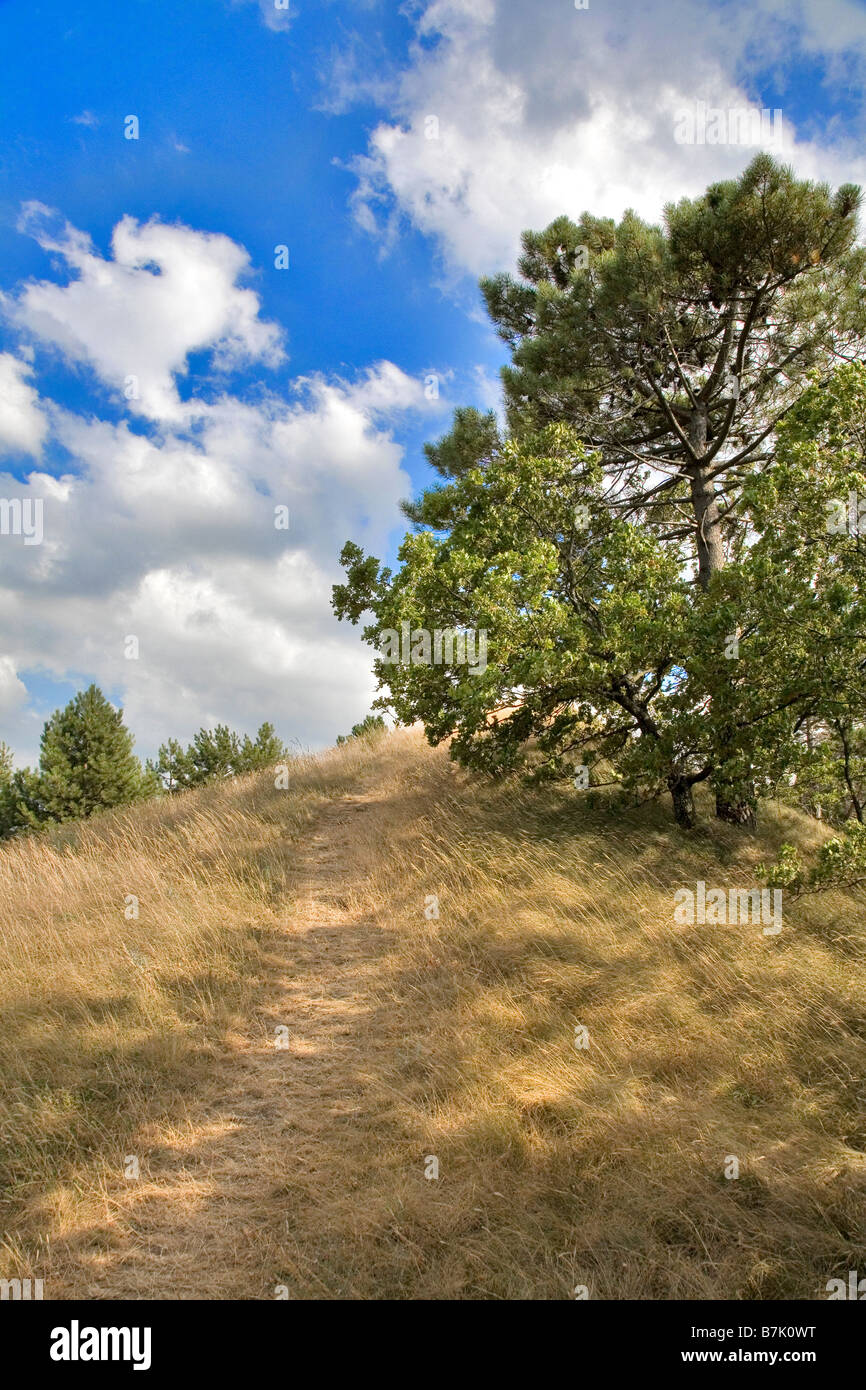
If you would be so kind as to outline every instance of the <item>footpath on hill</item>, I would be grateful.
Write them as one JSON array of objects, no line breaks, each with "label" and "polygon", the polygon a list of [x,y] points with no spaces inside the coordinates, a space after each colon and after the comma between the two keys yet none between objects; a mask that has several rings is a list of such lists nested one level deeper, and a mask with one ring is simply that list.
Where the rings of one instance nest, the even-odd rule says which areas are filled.
[{"label": "footpath on hill", "polygon": [[[47,1206],[31,1269],[46,1276],[46,1297],[90,1299],[575,1299],[807,1299],[826,1298],[827,1283],[861,1267],[866,1185],[861,1079],[866,1069],[861,911],[842,894],[786,905],[784,930],[676,923],[675,894],[685,885],[748,885],[784,837],[808,843],[814,828],[787,809],[767,807],[759,836],[708,824],[687,837],[671,826],[666,807],[580,808],[569,793],[472,779],[409,730],[371,747],[327,754],[292,803],[264,784],[237,787],[236,807],[192,801],[141,843],[155,857],[166,834],[195,854],[205,887],[181,920],[192,941],[210,921],[230,927],[247,990],[225,1000],[230,1026],[205,1037],[177,1086],[160,1073],[164,1050],[129,1074],[154,1102],[96,1140],[32,1195]],[[219,1022],[220,980],[192,950],[189,970],[200,993],[210,990]],[[125,1181],[119,1153],[141,1156],[140,1178]],[[151,893],[153,932],[171,899]]]},{"label": "footpath on hill", "polygon": [[[381,928],[350,916],[337,890],[347,880],[357,817],[376,819],[381,810],[375,791],[367,789],[322,808],[311,832],[300,839],[294,859],[294,892],[286,910],[284,930],[268,938],[260,1008],[245,1036],[235,1036],[167,1144],[165,1134],[155,1134],[141,1181],[106,1195],[117,1219],[112,1249],[67,1271],[67,1296],[90,1298],[268,1298],[340,1292],[317,1275],[317,1244],[336,1238],[322,1229],[316,1213],[370,1164],[371,1131],[384,1102],[375,1085],[377,1053],[394,1049],[371,1002],[371,990],[387,941]],[[81,1232],[81,1255],[87,1246],[87,1232]]]}]

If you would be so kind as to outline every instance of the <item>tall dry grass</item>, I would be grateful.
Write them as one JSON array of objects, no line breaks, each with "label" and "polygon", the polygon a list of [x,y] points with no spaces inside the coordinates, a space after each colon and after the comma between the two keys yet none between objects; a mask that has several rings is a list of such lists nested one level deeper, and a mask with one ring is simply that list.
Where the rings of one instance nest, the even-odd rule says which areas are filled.
[{"label": "tall dry grass", "polygon": [[[182,1186],[160,1189],[179,1232],[173,1275],[155,1270],[136,1224],[151,1197],[129,1218],[110,1184],[98,1192],[104,1226],[123,1225],[127,1274],[106,1255],[95,1282],[104,1298],[126,1292],[134,1259],[142,1297],[270,1297],[284,1284],[293,1298],[571,1298],[579,1285],[595,1298],[823,1298],[827,1281],[866,1262],[866,994],[863,901],[837,894],[785,904],[783,933],[767,938],[757,926],[676,927],[672,894],[682,885],[747,886],[784,838],[814,848],[822,830],[789,810],[767,807],[758,837],[708,821],[700,832],[679,833],[659,806],[624,813],[589,809],[572,793],[474,781],[409,732],[373,745],[354,744],[299,767],[290,794],[254,777],[0,851],[0,993],[4,1016],[2,1147],[9,1232],[5,1273],[40,1274],[44,1240],[68,1241],[92,1213],[108,1154],[115,1173],[136,1126],[201,1156],[208,1182],[185,1210]],[[257,1092],[248,1114],[233,1096],[229,1138],[210,1138],[190,1096],[223,1094],[231,1037],[249,1033],[252,1013],[272,1007],[300,1039],[277,1070],[272,1047],[246,1059]],[[325,868],[297,869],[316,810]],[[316,893],[331,915],[301,933],[302,898]],[[226,1211],[250,1213],[249,1234],[225,1244]],[[208,1251],[207,1288],[182,1280],[181,1253],[198,1268]],[[338,798],[364,781],[363,814],[343,815]],[[276,939],[284,945],[285,996],[269,963]],[[123,918],[125,894],[141,897],[139,921]],[[575,1026],[588,1029],[589,1047],[574,1048]],[[439,1160],[438,1179],[424,1178],[428,1157]],[[75,1293],[75,1265],[63,1288]]]},{"label": "tall dry grass", "polygon": [[[839,894],[784,905],[783,933],[769,938],[754,926],[676,928],[672,893],[699,880],[724,887],[754,884],[757,864],[790,838],[809,850],[823,837],[819,826],[788,811],[767,806],[759,837],[712,822],[686,836],[671,825],[667,808],[587,813],[571,792],[537,792],[473,781],[427,750],[407,745],[403,764],[383,771],[379,814],[356,825],[350,918],[375,921],[389,940],[389,953],[372,1010],[391,1047],[365,1053],[377,1100],[363,1164],[349,1151],[342,1181],[315,1220],[344,1239],[324,1242],[309,1223],[283,1273],[296,1296],[309,1296],[313,1274],[332,1294],[348,1287],[355,1297],[568,1298],[581,1285],[595,1298],[820,1298],[829,1278],[859,1267],[866,1274],[866,992],[863,903]],[[439,1158],[439,1180],[424,1178],[426,1156]],[[575,1025],[588,1028],[589,1048],[575,1050]],[[439,919],[425,918],[425,899],[437,895]]]},{"label": "tall dry grass", "polygon": [[67,1207],[87,1181],[80,1174],[107,1158],[119,1169],[130,1137],[145,1121],[166,1120],[198,1085],[234,1026],[243,1027],[258,986],[262,942],[274,930],[299,836],[318,808],[352,787],[374,756],[370,745],[355,741],[329,754],[293,760],[289,790],[276,790],[271,774],[247,776],[173,798],[156,800],[0,847],[0,1163],[0,1275],[39,1270],[42,1243],[50,1239],[49,1213],[60,1191]]}]

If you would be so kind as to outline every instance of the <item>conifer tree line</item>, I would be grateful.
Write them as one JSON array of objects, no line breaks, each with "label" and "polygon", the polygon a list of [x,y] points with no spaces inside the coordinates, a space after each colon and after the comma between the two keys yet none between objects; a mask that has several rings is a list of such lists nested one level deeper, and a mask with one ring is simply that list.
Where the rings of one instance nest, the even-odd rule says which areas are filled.
[{"label": "conifer tree line", "polygon": [[220,723],[213,730],[200,729],[186,750],[175,738],[160,747],[157,759],[141,763],[133,750],[133,738],[123,721],[123,711],[113,707],[96,685],[91,685],[48,719],[41,738],[39,769],[14,770],[10,749],[0,742],[0,837],[67,821],[85,819],[98,811],[161,795],[172,794],[220,779],[270,767],[290,756],[269,722],[261,724],[255,739],[239,735]]},{"label": "conifer tree line", "polygon": [[375,740],[386,732],[386,726],[385,721],[381,715],[368,714],[362,721],[353,725],[349,735],[338,735],[336,741],[337,746],[343,746],[353,739],[360,739]]},{"label": "conifer tree line", "polygon": [[[432,743],[450,738],[452,757],[490,773],[573,780],[576,788],[612,784],[625,800],[667,796],[676,821],[686,829],[696,823],[695,787],[706,784],[715,817],[747,827],[754,826],[762,798],[783,794],[822,818],[861,829],[866,805],[866,614],[862,583],[866,558],[866,250],[857,242],[860,188],[797,180],[790,168],[760,153],[740,175],[665,208],[662,225],[650,225],[629,210],[619,222],[588,213],[524,234],[517,276],[499,274],[480,282],[488,313],[511,356],[503,375],[506,418],[459,407],[448,435],[425,448],[438,480],[403,509],[410,524],[393,569],[348,540],[341,556],[347,579],[332,594],[336,616],[363,625],[382,693],[375,704],[405,723],[422,720]],[[487,669],[479,673],[457,663],[384,660],[379,637],[403,622],[412,628],[487,632]]]}]

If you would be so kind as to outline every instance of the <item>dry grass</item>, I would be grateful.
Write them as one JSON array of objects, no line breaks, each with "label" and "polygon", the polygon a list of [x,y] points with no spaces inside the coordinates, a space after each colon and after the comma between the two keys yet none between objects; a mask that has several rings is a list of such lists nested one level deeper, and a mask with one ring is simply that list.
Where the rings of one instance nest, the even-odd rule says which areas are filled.
[{"label": "dry grass", "polygon": [[[119,1171],[136,1130],[148,1120],[170,1122],[181,1099],[195,1090],[235,1027],[243,1029],[261,980],[262,942],[282,924],[282,905],[295,841],[316,810],[354,785],[372,752],[354,743],[337,754],[296,760],[290,791],[276,791],[270,778],[247,777],[173,799],[151,802],[0,849],[0,1016],[4,1020],[0,1064],[0,1214],[9,1258],[0,1270],[18,1272],[21,1259],[44,1267],[45,1244],[54,1232],[51,1210],[55,1202],[74,1219],[75,1203],[104,1165]],[[127,894],[139,898],[138,918],[127,918]]]},{"label": "dry grass", "polygon": [[[473,782],[411,732],[371,748],[355,744],[302,766],[290,793],[256,779],[138,810],[0,854],[1,995],[4,1020],[2,1139],[9,1235],[3,1274],[45,1276],[47,1297],[272,1298],[281,1284],[291,1298],[569,1298],[580,1284],[595,1298],[822,1298],[827,1280],[863,1265],[866,1204],[866,994],[862,905],[841,895],[785,905],[784,932],[766,938],[757,926],[680,928],[673,925],[673,890],[702,878],[714,886],[745,886],[783,838],[814,844],[821,830],[788,811],[768,812],[759,838],[719,825],[685,837],[653,806],[626,815],[586,810],[573,794]],[[141,1155],[141,1180],[123,1178],[124,1155]],[[140,920],[123,919],[124,894],[141,897]],[[575,1025],[589,1029],[589,1049],[574,1049]],[[425,919],[425,898],[438,895],[440,919]],[[426,1156],[439,1159],[439,1180],[424,1179]],[[740,1178],[725,1179],[726,1156],[738,1156]],[[275,1049],[274,1028],[283,1023],[290,1045]]]}]

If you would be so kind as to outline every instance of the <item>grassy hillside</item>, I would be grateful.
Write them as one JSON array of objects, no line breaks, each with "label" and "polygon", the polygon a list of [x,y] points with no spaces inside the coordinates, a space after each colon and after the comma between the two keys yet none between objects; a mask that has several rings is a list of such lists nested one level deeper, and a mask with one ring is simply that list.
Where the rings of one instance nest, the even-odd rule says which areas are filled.
[{"label": "grassy hillside", "polygon": [[[571,1298],[580,1284],[595,1298],[824,1298],[826,1281],[863,1264],[866,1208],[866,993],[863,903],[837,894],[785,904],[783,932],[767,937],[755,926],[675,926],[672,895],[683,885],[747,886],[784,838],[808,848],[822,832],[790,811],[767,809],[758,837],[712,823],[685,836],[658,806],[623,814],[589,810],[571,790],[535,792],[471,780],[411,731],[302,761],[288,793],[255,776],[0,850],[0,1008],[4,1021],[0,1113],[4,1232],[0,1275],[44,1277],[46,1297]],[[129,894],[141,900],[138,920],[123,915]],[[588,1029],[589,1047],[574,1048],[575,1027]],[[124,1173],[129,1155],[140,1158],[139,1178]],[[739,1159],[739,1178],[724,1177],[731,1154]]]}]

